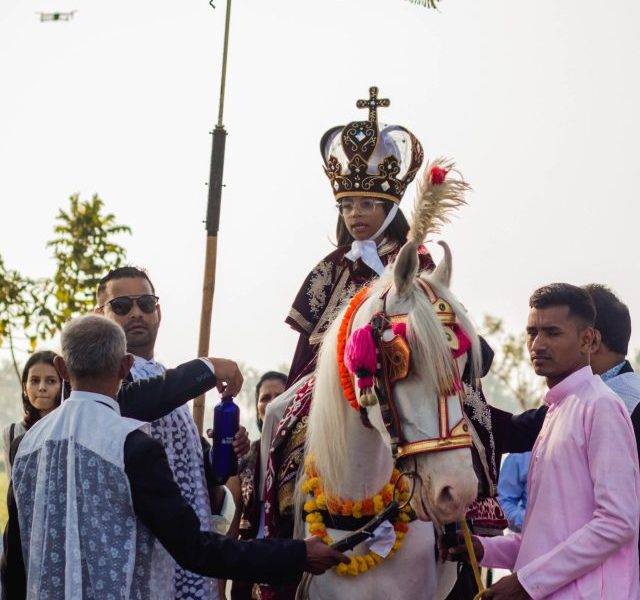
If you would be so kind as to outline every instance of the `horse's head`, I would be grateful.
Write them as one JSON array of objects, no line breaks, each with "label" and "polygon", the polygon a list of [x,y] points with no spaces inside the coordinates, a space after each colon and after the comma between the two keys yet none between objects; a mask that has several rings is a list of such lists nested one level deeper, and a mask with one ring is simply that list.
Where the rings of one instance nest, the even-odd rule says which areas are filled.
[{"label": "horse's head", "polygon": [[430,517],[441,524],[461,519],[477,493],[477,482],[472,463],[470,430],[462,410],[462,376],[469,356],[478,356],[478,337],[462,306],[449,291],[451,268],[451,253],[444,243],[445,257],[433,274],[417,277],[418,265],[417,245],[411,241],[403,247],[390,273],[373,286],[351,320],[351,332],[370,332],[376,346],[377,362],[372,389],[360,383],[364,371],[357,373],[359,386],[358,401],[371,426],[378,430],[390,449],[397,456],[403,470],[415,473],[415,490],[411,502],[419,518],[426,520]]}]

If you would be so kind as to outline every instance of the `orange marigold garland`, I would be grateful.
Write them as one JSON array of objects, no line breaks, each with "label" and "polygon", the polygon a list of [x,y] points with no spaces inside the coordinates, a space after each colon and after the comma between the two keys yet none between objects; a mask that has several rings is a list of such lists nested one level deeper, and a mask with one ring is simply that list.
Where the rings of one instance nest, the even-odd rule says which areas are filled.
[{"label": "orange marigold garland", "polygon": [[[321,510],[344,516],[353,516],[354,518],[371,517],[383,511],[392,501],[396,489],[400,504],[406,504],[409,498],[409,490],[406,484],[396,486],[401,474],[399,470],[394,468],[390,481],[381,491],[372,498],[356,501],[349,499],[345,500],[341,498],[327,497],[323,488],[322,482],[314,468],[312,460],[306,459],[305,464],[306,479],[302,484],[302,490],[311,497],[304,503],[305,518],[310,534],[319,537],[328,545],[334,542],[326,530]],[[337,574],[356,576],[367,571],[383,561],[383,557],[374,552],[370,551],[362,555],[350,557],[350,564],[340,564],[335,567]],[[408,524],[411,519],[410,514],[411,510],[409,506],[403,506],[393,523],[396,539],[392,549],[385,559],[391,558],[400,549],[403,539],[408,531]]]},{"label": "orange marigold garland", "polygon": [[359,307],[366,299],[369,293],[369,289],[366,286],[356,293],[350,302],[342,319],[338,333],[337,344],[337,363],[341,386],[345,397],[352,407],[359,412],[360,408],[353,384],[351,375],[347,367],[344,362],[344,355],[348,336],[350,332],[351,321],[354,314]]}]

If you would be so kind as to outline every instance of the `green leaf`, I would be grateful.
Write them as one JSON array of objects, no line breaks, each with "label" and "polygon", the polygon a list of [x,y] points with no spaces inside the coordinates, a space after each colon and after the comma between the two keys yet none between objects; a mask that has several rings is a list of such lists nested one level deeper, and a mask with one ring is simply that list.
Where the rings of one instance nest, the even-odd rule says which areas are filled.
[{"label": "green leaf", "polygon": [[7,269],[0,255],[0,343],[11,332],[23,332],[21,337],[26,338],[33,350],[38,340],[49,339],[58,332],[69,318],[92,310],[95,303],[95,291],[98,281],[109,270],[121,264],[126,259],[126,249],[113,239],[114,235],[131,234],[131,229],[125,225],[118,224],[114,214],[104,214],[104,201],[95,193],[90,200],[82,201],[78,194],[73,194],[66,209],[60,209],[56,215],[53,229],[54,237],[45,245],[52,250],[52,257],[55,262],[55,271],[52,277],[37,280],[26,277],[16,271]]}]

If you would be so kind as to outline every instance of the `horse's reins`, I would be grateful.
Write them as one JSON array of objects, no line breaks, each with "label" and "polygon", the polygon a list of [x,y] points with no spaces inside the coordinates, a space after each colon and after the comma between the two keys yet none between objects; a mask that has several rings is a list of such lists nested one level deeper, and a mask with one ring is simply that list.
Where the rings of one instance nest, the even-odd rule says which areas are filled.
[{"label": "horse's reins", "polygon": [[479,566],[471,538],[471,534],[467,522],[463,519],[461,522],[461,526],[465,545],[473,572],[475,581],[478,588],[478,593],[475,595],[473,600],[480,600],[483,596],[486,590],[481,578]]}]

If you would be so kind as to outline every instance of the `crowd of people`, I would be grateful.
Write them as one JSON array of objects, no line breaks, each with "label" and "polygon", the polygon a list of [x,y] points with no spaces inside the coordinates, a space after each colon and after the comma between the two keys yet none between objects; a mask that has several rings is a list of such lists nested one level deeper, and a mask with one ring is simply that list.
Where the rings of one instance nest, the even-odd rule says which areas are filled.
[{"label": "crowd of people", "polygon": [[[251,444],[243,427],[232,442],[239,461],[239,475],[223,485],[212,476],[207,440],[200,435],[185,403],[214,387],[230,396],[239,393],[243,377],[233,360],[203,356],[169,370],[155,360],[155,342],[162,314],[155,288],[146,270],[127,266],[105,274],[97,289],[95,313],[72,319],[62,330],[59,353],[40,351],[30,355],[22,374],[23,419],[3,429],[5,463],[11,477],[1,570],[3,598],[139,598],[214,599],[226,595],[224,580],[232,580],[231,598],[293,599],[303,571],[319,574],[349,559],[316,536],[294,540],[295,484],[304,460],[306,425],[313,398],[315,369],[323,335],[358,290],[380,276],[400,251],[410,227],[398,205],[424,159],[420,141],[404,127],[377,123],[377,89],[371,88],[368,119],[330,129],[321,140],[321,153],[338,208],[337,247],[312,269],[295,298],[286,322],[300,334],[289,374],[269,370],[255,388],[256,419],[262,437]],[[486,591],[484,598],[640,599],[638,537],[640,522],[640,477],[638,463],[640,380],[627,359],[631,322],[627,307],[607,286],[553,283],[532,292],[526,326],[528,351],[536,374],[544,378],[549,389],[540,408],[516,415],[497,409],[483,395],[481,378],[463,374],[465,416],[474,434],[473,460],[478,482],[478,497],[466,513],[474,528],[473,547],[481,565],[513,571]],[[470,600],[478,592],[466,546],[440,540],[441,555],[458,563],[458,577],[447,598]],[[436,266],[426,246],[419,247],[420,273],[429,274]],[[493,351],[482,339],[481,377],[490,371]],[[501,477],[499,482],[500,457],[508,453]]]}]

